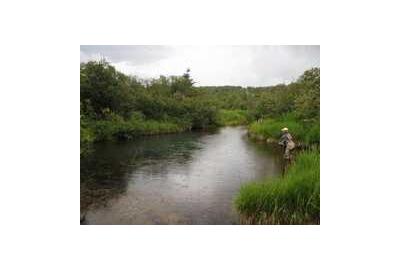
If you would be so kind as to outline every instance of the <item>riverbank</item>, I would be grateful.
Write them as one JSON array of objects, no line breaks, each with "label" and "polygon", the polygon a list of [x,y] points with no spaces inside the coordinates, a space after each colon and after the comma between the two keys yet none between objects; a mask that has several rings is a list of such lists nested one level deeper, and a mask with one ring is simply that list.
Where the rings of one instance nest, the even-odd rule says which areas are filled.
[{"label": "riverbank", "polygon": [[[88,120],[90,121],[81,120],[81,155],[86,153],[90,150],[91,144],[101,141],[124,140],[129,140],[139,136],[148,136],[184,132],[193,129],[192,123],[188,121],[171,118],[163,121],[149,119],[147,120],[139,115],[133,115],[130,119],[126,120],[121,117],[115,116],[106,120]],[[211,125],[206,126],[202,129],[208,129],[218,127],[243,125],[247,123],[247,112],[243,110],[218,110],[216,117],[216,123]]]},{"label": "riverbank", "polygon": [[307,121],[296,119],[293,115],[288,114],[275,118],[269,118],[250,124],[248,130],[248,136],[255,140],[277,145],[281,133],[280,131],[282,127],[288,127],[289,131],[292,135],[296,144],[296,149],[294,155],[294,162],[290,165],[285,174],[279,177],[272,178],[268,177],[260,181],[243,185],[240,190],[235,200],[235,206],[240,214],[241,224],[319,224],[320,220],[320,210],[319,206],[320,194],[319,188],[320,184],[320,166],[319,162],[320,158],[319,145],[319,119],[315,119]]},{"label": "riverbank", "polygon": [[273,178],[267,178],[260,182],[249,183],[242,186],[235,200],[235,205],[240,215],[241,224],[320,224],[320,155],[318,149],[304,151],[299,154],[293,164],[284,176]]},{"label": "riverbank", "polygon": [[309,146],[319,144],[320,138],[320,132],[319,119],[309,120],[296,119],[293,115],[286,115],[276,118],[268,118],[255,122],[250,125],[248,129],[248,133],[251,138],[269,143],[276,143],[279,139],[281,135],[281,130],[284,126],[288,128],[295,141],[298,146]]},{"label": "riverbank", "polygon": [[153,135],[176,133],[182,132],[190,129],[190,126],[183,122],[165,121],[134,119],[125,120],[121,118],[120,119],[93,121],[81,123],[81,155],[87,153],[93,143],[101,141],[128,140],[138,136]]}]

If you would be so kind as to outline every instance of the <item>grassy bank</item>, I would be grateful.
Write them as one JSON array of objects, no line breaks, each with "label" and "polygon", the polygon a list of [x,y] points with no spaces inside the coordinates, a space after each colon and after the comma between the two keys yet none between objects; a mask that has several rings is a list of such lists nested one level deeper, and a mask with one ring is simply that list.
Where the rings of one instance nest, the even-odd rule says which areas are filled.
[{"label": "grassy bank", "polygon": [[188,128],[183,124],[179,124],[174,122],[164,121],[149,120],[143,121],[111,121],[103,120],[101,121],[97,121],[92,124],[92,127],[95,138],[95,141],[116,140],[128,140],[133,138],[137,136],[148,135],[152,135],[172,133],[181,132]]},{"label": "grassy bank", "polygon": [[217,118],[217,123],[221,126],[231,126],[244,125],[248,123],[248,114],[246,110],[226,110],[222,109],[218,111]]},{"label": "grassy bank", "polygon": [[[114,119],[112,120],[107,120],[93,121],[88,124],[86,130],[81,130],[81,143],[82,139],[87,142],[103,141],[108,140],[128,140],[138,136],[163,134],[181,132],[191,128],[187,123],[169,120],[161,121],[154,120],[132,119],[127,120],[121,119]],[[90,140],[87,139],[89,136]]]},{"label": "grassy bank", "polygon": [[288,115],[273,119],[264,119],[261,121],[252,123],[249,127],[249,132],[250,136],[264,140],[270,139],[274,140],[278,140],[281,135],[281,130],[283,127],[287,127],[294,138],[295,142],[305,145],[319,144],[320,137],[320,133],[319,120],[307,121],[296,119],[294,116]]},{"label": "grassy bank", "polygon": [[241,222],[245,224],[319,224],[320,216],[320,159],[319,150],[308,150],[301,153],[297,156],[294,164],[289,168],[287,173],[282,177],[278,177],[275,179],[267,179],[261,182],[256,182],[247,184],[242,187],[235,201],[235,205],[241,216]]},{"label": "grassy bank", "polygon": [[187,130],[188,127],[181,123],[179,123],[164,121],[149,120],[143,121],[124,121],[102,120],[100,121],[96,121],[89,123],[87,128],[81,128],[80,147],[80,152],[81,156],[84,156],[90,152],[93,143],[100,141],[130,140],[137,136],[152,135],[164,134],[181,132]]},{"label": "grassy bank", "polygon": [[140,116],[135,115],[128,119],[124,119],[121,117],[115,115],[105,120],[85,120],[81,119],[80,136],[80,155],[85,155],[89,152],[93,143],[99,141],[122,140],[130,140],[137,136],[152,135],[164,134],[182,132],[191,128],[191,124],[183,120],[167,119],[162,121],[158,120],[147,120]]},{"label": "grassy bank", "polygon": [[[174,133],[182,132],[193,128],[193,124],[190,120],[171,118],[171,117],[164,120],[145,119],[141,114],[133,114],[130,119],[124,119],[117,115],[114,114],[104,120],[87,120],[81,119],[81,155],[89,152],[91,144],[97,141],[122,140],[128,140],[138,136]],[[217,115],[217,124],[220,126],[229,126],[242,125],[247,123],[247,112],[243,110],[220,110]]]}]

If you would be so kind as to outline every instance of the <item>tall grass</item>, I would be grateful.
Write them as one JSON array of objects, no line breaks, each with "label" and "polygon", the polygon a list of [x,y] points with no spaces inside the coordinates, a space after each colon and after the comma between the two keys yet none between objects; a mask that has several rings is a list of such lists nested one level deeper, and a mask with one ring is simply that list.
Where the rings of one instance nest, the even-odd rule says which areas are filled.
[{"label": "tall grass", "polygon": [[217,123],[221,126],[231,126],[244,125],[248,123],[248,114],[246,110],[226,110],[222,109],[218,111],[217,116]]},{"label": "tall grass", "polygon": [[265,119],[259,122],[255,122],[250,125],[249,129],[249,133],[256,136],[265,139],[279,139],[282,127],[287,127],[296,142],[308,145],[319,143],[320,139],[320,135],[319,120],[309,121],[300,120],[291,115],[286,115],[279,118],[273,119]]},{"label": "tall grass", "polygon": [[304,151],[296,157],[295,163],[291,166],[283,177],[279,177],[275,179],[267,179],[268,181],[250,183],[243,186],[235,200],[235,205],[241,216],[241,222],[245,224],[319,224],[320,216],[320,157],[318,149]]}]

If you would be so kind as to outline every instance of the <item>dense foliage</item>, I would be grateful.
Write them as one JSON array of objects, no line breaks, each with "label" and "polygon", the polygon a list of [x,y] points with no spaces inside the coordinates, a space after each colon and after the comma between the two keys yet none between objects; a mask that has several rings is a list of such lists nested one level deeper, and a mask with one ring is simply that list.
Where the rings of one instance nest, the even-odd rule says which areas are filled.
[{"label": "dense foliage", "polygon": [[255,108],[248,112],[258,121],[252,124],[249,129],[250,134],[257,138],[264,140],[270,138],[277,140],[280,135],[280,129],[283,127],[288,127],[289,131],[297,142],[307,145],[315,144],[319,144],[320,100],[320,68],[314,68],[304,72],[304,74],[295,82],[288,85],[280,85],[271,87],[269,91],[257,92],[257,99]]},{"label": "dense foliage", "polygon": [[142,81],[134,77],[127,76],[118,71],[105,60],[82,63],[80,68],[81,90],[81,153],[87,152],[88,146],[94,141],[116,139],[128,139],[138,135],[146,135],[184,131],[190,129],[202,129],[217,125],[217,108],[207,97],[205,91],[199,91],[193,87],[194,82],[190,76],[190,69],[181,76],[163,77],[147,81]]},{"label": "dense foliage", "polygon": [[287,85],[283,84],[269,87],[255,87],[223,86],[195,87],[189,69],[181,76],[173,76],[169,77],[161,76],[157,79],[143,80],[119,72],[105,60],[82,63],[80,67],[81,119],[81,152],[85,152],[93,141],[116,139],[129,139],[137,135],[157,134],[183,131],[193,129],[205,129],[213,126],[246,124],[258,120],[256,124],[251,125],[250,131],[265,136],[277,136],[281,127],[285,125],[293,127],[294,136],[306,142],[319,142],[319,68],[314,68],[307,71],[295,82]]},{"label": "dense foliage", "polygon": [[248,123],[248,114],[246,110],[241,110],[235,109],[237,110],[231,110],[221,109],[218,111],[217,118],[217,123],[222,126],[232,126],[243,125]]}]

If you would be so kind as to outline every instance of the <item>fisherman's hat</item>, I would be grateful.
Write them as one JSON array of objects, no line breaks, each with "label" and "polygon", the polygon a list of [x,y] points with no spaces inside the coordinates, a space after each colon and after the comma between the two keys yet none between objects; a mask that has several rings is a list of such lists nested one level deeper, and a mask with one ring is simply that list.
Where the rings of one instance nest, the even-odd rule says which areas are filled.
[{"label": "fisherman's hat", "polygon": [[281,131],[284,131],[282,132],[287,131],[288,131],[288,128],[286,127],[282,128]]}]

